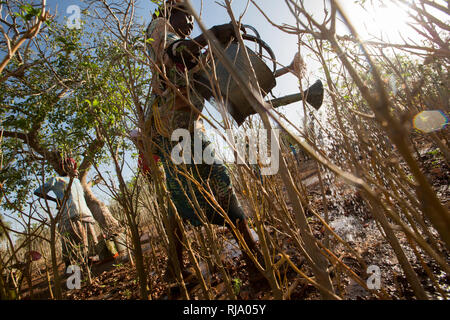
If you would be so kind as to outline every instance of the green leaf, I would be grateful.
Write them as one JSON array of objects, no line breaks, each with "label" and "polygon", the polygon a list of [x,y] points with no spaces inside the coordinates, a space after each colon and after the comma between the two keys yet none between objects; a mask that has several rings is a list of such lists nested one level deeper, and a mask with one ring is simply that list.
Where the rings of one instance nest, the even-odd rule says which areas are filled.
[{"label": "green leaf", "polygon": [[19,8],[23,11],[27,13],[30,13],[32,11],[33,7],[32,8],[31,4],[23,4],[25,5],[20,5]]}]

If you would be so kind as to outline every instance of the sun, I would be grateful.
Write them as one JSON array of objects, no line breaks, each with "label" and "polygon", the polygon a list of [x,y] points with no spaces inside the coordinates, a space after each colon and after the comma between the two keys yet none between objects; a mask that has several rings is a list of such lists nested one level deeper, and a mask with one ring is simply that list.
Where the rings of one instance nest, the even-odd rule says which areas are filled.
[{"label": "sun", "polygon": [[348,16],[362,38],[382,38],[385,40],[400,40],[416,33],[415,32],[408,23],[414,22],[408,13],[409,7],[397,1],[387,0],[389,1],[374,1],[373,4],[367,1],[363,8],[352,1],[341,1],[346,11]]}]

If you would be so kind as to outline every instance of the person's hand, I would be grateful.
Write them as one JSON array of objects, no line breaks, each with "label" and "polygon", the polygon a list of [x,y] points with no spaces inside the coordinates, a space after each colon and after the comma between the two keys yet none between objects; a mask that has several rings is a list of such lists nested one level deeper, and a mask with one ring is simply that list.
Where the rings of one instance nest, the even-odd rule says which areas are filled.
[{"label": "person's hand", "polygon": [[[236,37],[233,24],[231,22],[226,24],[214,26],[210,30],[215,36],[221,44],[225,44],[231,40],[232,39]],[[241,28],[245,33],[245,28],[244,30],[242,26]]]}]

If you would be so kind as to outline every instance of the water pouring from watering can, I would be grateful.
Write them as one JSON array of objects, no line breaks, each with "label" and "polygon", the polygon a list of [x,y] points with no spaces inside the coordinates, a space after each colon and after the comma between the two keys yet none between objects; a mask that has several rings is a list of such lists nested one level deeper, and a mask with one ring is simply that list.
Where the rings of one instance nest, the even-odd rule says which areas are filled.
[{"label": "water pouring from watering can", "polygon": [[[307,102],[317,110],[320,108],[323,102],[323,95],[324,91],[322,82],[318,79],[315,83],[302,93],[293,94],[274,99],[269,101],[274,108],[290,104],[295,102],[300,101],[305,97],[305,101]],[[282,68],[275,71],[274,76],[277,77],[284,75],[290,72],[297,76],[300,80],[303,77],[306,71],[306,66],[302,57],[298,51],[294,57],[290,65]]]}]

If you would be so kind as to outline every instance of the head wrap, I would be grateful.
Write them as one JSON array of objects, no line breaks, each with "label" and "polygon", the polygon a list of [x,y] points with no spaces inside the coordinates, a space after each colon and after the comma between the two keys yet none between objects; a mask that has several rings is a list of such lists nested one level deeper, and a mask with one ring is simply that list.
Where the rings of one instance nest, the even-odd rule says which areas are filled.
[{"label": "head wrap", "polygon": [[158,7],[153,14],[152,19],[157,19],[155,18],[161,17],[168,18],[172,9],[181,10],[187,11],[187,7],[183,4],[183,0],[169,0],[163,4]]},{"label": "head wrap", "polygon": [[76,170],[77,168],[77,164],[75,160],[71,157],[68,157],[61,160],[61,167],[64,172],[68,174],[67,169],[72,168],[70,169]]}]

